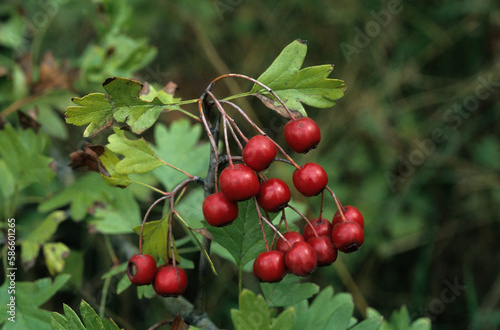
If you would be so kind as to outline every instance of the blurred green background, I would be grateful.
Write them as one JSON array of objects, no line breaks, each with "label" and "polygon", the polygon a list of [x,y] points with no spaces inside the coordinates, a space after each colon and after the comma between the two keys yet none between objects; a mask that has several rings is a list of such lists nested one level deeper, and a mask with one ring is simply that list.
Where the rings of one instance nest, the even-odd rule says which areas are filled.
[{"label": "blurred green background", "polygon": [[[304,66],[332,63],[336,66],[331,77],[344,80],[347,87],[344,97],[331,109],[308,109],[308,114],[320,124],[323,136],[320,146],[298,161],[317,161],[327,170],[333,189],[344,204],[355,205],[364,213],[366,224],[366,240],[359,252],[343,260],[366,302],[386,316],[405,303],[413,319],[424,316],[432,318],[434,329],[494,329],[500,327],[500,250],[497,245],[500,232],[500,105],[500,2],[491,0],[437,1],[245,1],[241,0],[181,1],[66,1],[6,0],[0,6],[0,111],[9,117],[18,109],[39,108],[41,121],[54,139],[52,155],[61,166],[59,180],[66,181],[68,154],[82,144],[81,129],[74,127],[54,126],[72,97],[103,91],[101,85],[107,77],[124,76],[162,86],[173,80],[178,86],[177,96],[186,99],[197,98],[212,79],[221,74],[232,72],[258,77],[286,45],[296,39],[308,40],[308,52]],[[227,311],[237,303],[237,290],[227,285],[227,278],[236,276],[232,265],[220,260],[217,265],[222,276],[210,279],[208,311],[215,323],[230,328]],[[263,107],[258,100],[246,99],[239,103],[272,135],[279,136],[284,123]],[[333,267],[316,272],[312,280],[323,286],[332,284],[337,291],[347,291],[346,282],[338,277],[339,270]],[[112,298],[115,312],[139,328],[142,324],[126,314],[134,307],[118,301],[124,295]],[[232,81],[216,91],[221,95],[249,90],[251,83]],[[61,301],[68,303],[77,298],[65,293],[48,308],[58,309]],[[100,281],[91,269],[85,269],[89,281]],[[89,293],[100,286],[95,283],[89,283]],[[320,206],[312,204],[309,211],[312,215]],[[174,120],[175,116],[167,115],[164,121]],[[333,215],[333,207],[325,212],[329,216]]]}]

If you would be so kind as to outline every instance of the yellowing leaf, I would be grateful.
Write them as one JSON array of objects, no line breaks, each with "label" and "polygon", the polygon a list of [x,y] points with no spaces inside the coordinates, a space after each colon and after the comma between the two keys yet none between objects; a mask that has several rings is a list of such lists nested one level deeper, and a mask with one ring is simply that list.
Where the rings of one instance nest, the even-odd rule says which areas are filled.
[{"label": "yellowing leaf", "polygon": [[102,93],[92,93],[80,98],[75,97],[71,101],[79,106],[71,106],[66,109],[65,117],[67,123],[79,126],[88,125],[83,134],[86,137],[93,136],[104,128],[111,125],[113,116],[112,110],[112,106],[109,99]]},{"label": "yellowing leaf", "polygon": [[102,84],[108,95],[101,93],[94,93],[87,95],[82,98],[74,98],[73,102],[79,106],[71,106],[66,109],[66,122],[72,124],[79,126],[89,124],[84,133],[85,137],[94,135],[104,128],[112,124],[112,119],[127,124],[133,132],[139,134],[143,132],[154,124],[163,110],[175,110],[184,111],[179,106],[180,98],[174,99],[173,96],[164,92],[156,92],[156,94],[152,99],[147,97],[141,99],[140,95],[143,85],[139,82],[129,79],[114,77],[116,78],[109,78]]},{"label": "yellowing leaf", "polygon": [[70,250],[66,245],[60,242],[55,243],[48,243],[44,244],[43,249],[46,264],[49,271],[52,276],[59,273],[64,269],[65,261],[64,259],[68,257]]},{"label": "yellowing leaf", "polygon": [[114,129],[115,134],[108,137],[109,144],[106,147],[113,152],[124,156],[124,158],[115,164],[114,170],[119,174],[145,173],[165,164],[155,153],[144,139],[131,140],[125,137],[125,132],[117,128]]}]

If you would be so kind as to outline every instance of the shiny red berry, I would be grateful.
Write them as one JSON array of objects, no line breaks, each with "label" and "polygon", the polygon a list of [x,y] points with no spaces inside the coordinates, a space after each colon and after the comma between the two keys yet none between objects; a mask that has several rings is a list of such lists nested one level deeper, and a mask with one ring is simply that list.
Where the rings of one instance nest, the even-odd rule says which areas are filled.
[{"label": "shiny red berry", "polygon": [[262,171],[268,167],[273,161],[277,153],[277,149],[275,145],[271,139],[266,136],[262,135],[256,135],[250,139],[243,149],[242,156],[244,163],[251,168],[256,171]]},{"label": "shiny red berry", "polygon": [[203,214],[205,219],[210,225],[219,227],[230,224],[234,220],[238,217],[238,206],[237,202],[227,200],[227,198],[220,191],[211,195],[207,196],[203,202],[202,207]]},{"label": "shiny red berry", "polygon": [[[359,210],[353,206],[348,205],[343,208],[343,211],[346,221],[353,221],[357,223],[362,227],[360,228],[364,228],[364,220],[363,216]],[[333,226],[338,223],[342,222],[342,218],[339,212],[340,211],[337,211],[334,216],[332,220],[332,224]]]},{"label": "shiny red berry", "polygon": [[288,146],[293,150],[298,153],[305,153],[312,149],[316,148],[321,139],[320,129],[319,128],[315,121],[308,117],[303,117],[296,120],[292,120],[287,123],[284,128],[284,134],[285,140]]},{"label": "shiny red berry", "polygon": [[357,222],[351,221],[347,221],[336,224],[333,228],[331,238],[334,245],[337,249],[345,253],[349,253],[357,251],[364,241],[364,233],[363,229]]},{"label": "shiny red berry", "polygon": [[253,267],[253,273],[260,281],[265,282],[277,282],[281,280],[286,274],[286,269],[285,265],[284,256],[281,251],[272,250],[272,251],[261,252],[257,257],[254,262]]},{"label": "shiny red berry", "polygon": [[318,262],[318,266],[327,266],[333,263],[337,258],[337,250],[334,246],[329,236],[320,236],[318,237],[312,237],[307,240],[307,243],[311,245],[315,252],[317,256]]},{"label": "shiny red berry", "polygon": [[132,283],[139,286],[151,284],[154,280],[157,273],[157,267],[155,259],[151,255],[147,254],[136,254],[130,258],[127,267],[127,274],[131,282]]},{"label": "shiny red berry", "polygon": [[164,265],[159,269],[153,285],[155,292],[159,295],[167,297],[176,297],[183,294],[187,288],[188,280],[187,276],[185,272],[181,267],[170,265]]},{"label": "shiny red berry", "polygon": [[312,273],[317,267],[317,257],[315,252],[312,246],[306,242],[300,241],[295,243],[289,251],[285,255],[285,264],[289,271],[294,274],[298,276],[306,276]]},{"label": "shiny red berry", "polygon": [[282,235],[286,238],[286,241],[284,240],[280,237],[277,242],[276,246],[276,250],[280,251],[284,254],[286,254],[295,243],[300,241],[304,242],[305,241],[302,235],[298,232],[292,231],[288,231],[290,232],[286,232]]},{"label": "shiny red berry", "polygon": [[330,237],[332,229],[332,225],[331,224],[327,219],[321,218],[316,218],[311,220],[310,221],[310,225],[308,222],[305,226],[303,230],[303,234],[304,238],[306,241],[312,237],[315,237],[314,230],[315,230],[318,236],[326,236]]},{"label": "shiny red berry", "polygon": [[293,183],[297,190],[305,196],[309,197],[314,196],[320,193],[326,186],[328,182],[328,178],[327,174],[323,168],[319,165],[311,162],[304,165],[299,169],[296,169],[293,174]]},{"label": "shiny red berry", "polygon": [[219,181],[220,190],[228,200],[235,201],[241,201],[246,200],[257,195],[259,191],[259,181],[257,176],[251,168],[243,164],[235,164],[235,165],[227,167],[223,170],[220,176]]},{"label": "shiny red berry", "polygon": [[287,205],[291,198],[291,194],[289,189],[287,185],[283,180],[276,178],[270,178],[260,184],[260,188],[259,192],[256,197],[259,204],[264,210],[271,213],[280,211]]}]

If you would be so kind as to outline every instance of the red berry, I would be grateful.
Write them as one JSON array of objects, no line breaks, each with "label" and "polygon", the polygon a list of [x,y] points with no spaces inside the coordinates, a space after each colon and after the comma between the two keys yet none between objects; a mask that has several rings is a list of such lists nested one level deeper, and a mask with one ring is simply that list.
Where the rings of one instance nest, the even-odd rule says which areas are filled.
[{"label": "red berry", "polygon": [[159,295],[167,297],[175,297],[183,294],[187,287],[188,281],[187,276],[185,272],[181,267],[170,265],[164,265],[159,269],[153,285],[155,292]]},{"label": "red berry", "polygon": [[220,227],[221,226],[227,225],[237,218],[238,214],[238,206],[237,202],[227,200],[227,199],[221,192],[217,192],[205,198],[202,205],[202,209],[204,216],[205,220],[211,225]]},{"label": "red berry", "polygon": [[303,117],[296,120],[292,120],[287,123],[284,128],[284,134],[285,140],[288,146],[293,150],[298,153],[305,153],[312,149],[316,148],[321,139],[320,129],[319,128],[315,121],[308,117]]},{"label": "red berry", "polygon": [[266,136],[262,135],[256,135],[250,139],[244,148],[242,154],[243,160],[245,164],[251,168],[256,171],[261,171],[267,168],[273,161],[277,153],[276,147],[272,140]]},{"label": "red berry", "polygon": [[304,165],[299,169],[296,169],[293,174],[293,182],[297,190],[305,196],[309,197],[314,196],[320,193],[326,186],[328,182],[328,178],[327,174],[323,168],[319,165],[311,162]]},{"label": "red berry", "polygon": [[322,218],[316,218],[311,220],[310,219],[310,224],[306,224],[303,230],[303,234],[304,238],[306,241],[312,237],[316,237],[314,233],[313,228],[319,236],[329,236],[331,235],[332,227],[331,223],[326,219]]},{"label": "red berry", "polygon": [[281,280],[286,274],[286,270],[283,253],[280,251],[273,250],[260,253],[254,262],[253,267],[253,273],[260,281],[265,282],[277,282]]},{"label": "red berry", "polygon": [[313,272],[317,267],[317,257],[315,252],[311,245],[306,242],[299,241],[295,243],[292,247],[285,255],[285,264],[289,271],[294,274],[298,276],[306,276]]},{"label": "red berry", "polygon": [[332,231],[331,237],[334,245],[337,249],[345,253],[349,253],[357,251],[364,241],[364,233],[363,229],[357,222],[351,221],[345,221],[347,222],[342,222],[335,225]]},{"label": "red berry", "polygon": [[[353,206],[348,205],[343,208],[343,210],[346,221],[353,221],[357,223],[362,227],[360,228],[364,228],[364,219],[360,211]],[[339,212],[340,211],[337,211],[334,216],[332,220],[332,224],[333,226],[337,224],[338,223],[342,222],[342,218]]]},{"label": "red berry", "polygon": [[302,235],[298,232],[292,231],[290,231],[283,234],[287,241],[284,240],[280,237],[277,242],[276,246],[276,250],[280,251],[284,254],[286,254],[295,243],[300,241],[304,242],[305,241]]},{"label": "red berry", "polygon": [[155,259],[151,255],[147,254],[136,254],[130,258],[127,267],[127,274],[131,282],[136,285],[146,285],[151,284],[154,280],[157,273],[157,267]]},{"label": "red berry", "polygon": [[235,201],[243,201],[255,196],[259,191],[259,181],[257,176],[251,168],[243,164],[235,164],[224,169],[221,174],[219,180],[220,190],[228,200]]},{"label": "red berry", "polygon": [[331,264],[336,260],[337,256],[337,251],[332,242],[329,236],[321,236],[317,237],[312,237],[307,240],[307,243],[311,245],[315,252],[317,256],[318,262],[318,266],[327,266]]},{"label": "red berry", "polygon": [[291,194],[289,189],[286,183],[280,179],[276,178],[272,178],[267,180],[260,184],[260,188],[259,192],[257,196],[257,200],[259,204],[265,211],[270,212],[277,212],[283,209],[287,205],[291,198]]}]

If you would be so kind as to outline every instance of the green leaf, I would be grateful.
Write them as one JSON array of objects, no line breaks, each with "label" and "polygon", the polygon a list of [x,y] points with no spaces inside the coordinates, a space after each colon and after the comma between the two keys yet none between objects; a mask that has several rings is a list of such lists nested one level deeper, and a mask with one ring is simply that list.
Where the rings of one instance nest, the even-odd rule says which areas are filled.
[{"label": "green leaf", "polygon": [[61,329],[68,330],[66,329],[85,330],[87,329],[92,330],[119,330],[119,328],[113,320],[107,318],[103,320],[101,320],[93,308],[88,303],[81,299],[80,308],[81,320],[75,311],[65,304],[63,305],[64,315],[54,312],[51,315],[51,324],[53,329]]},{"label": "green leaf", "polygon": [[115,127],[114,129],[115,134],[109,136],[108,139],[109,143],[106,147],[113,152],[124,156],[124,158],[115,165],[115,171],[120,174],[145,173],[165,164],[155,153],[145,140],[142,138],[134,140],[131,140],[125,137],[125,132]]},{"label": "green leaf", "polygon": [[[258,219],[256,208],[253,200],[239,203],[239,212],[238,217],[230,226],[218,227],[213,227],[204,222],[204,224],[215,240],[233,256],[235,263],[240,271],[249,261],[257,257],[259,253],[265,250],[265,244],[262,235],[262,231]],[[266,232],[269,238],[272,235],[270,227],[266,226]]]},{"label": "green leaf", "polygon": [[65,188],[58,193],[39,205],[39,212],[46,212],[57,209],[69,204],[71,217],[74,220],[81,220],[87,215],[88,211],[94,207],[94,203],[106,203],[113,199],[113,194],[117,193],[117,189],[106,184],[99,174],[91,172],[81,177],[71,185]]},{"label": "green leaf", "polygon": [[406,306],[404,305],[402,306],[401,306],[400,310],[393,311],[389,321],[395,330],[399,330],[408,329],[410,325],[411,322],[409,312]]},{"label": "green leaf", "polygon": [[372,317],[374,318],[369,318],[359,323],[350,329],[353,330],[376,330],[380,328],[383,321],[383,317]]},{"label": "green leaf", "polygon": [[[199,142],[203,131],[201,125],[191,125],[187,119],[181,119],[173,122],[168,128],[160,124],[155,126],[154,133],[155,146],[153,148],[158,157],[194,176],[204,176],[209,162],[210,147],[208,142]],[[174,187],[186,178],[186,175],[172,168],[163,166],[154,170],[153,173],[166,188],[170,189]],[[179,146],[183,151],[180,152]]]},{"label": "green leaf", "polygon": [[124,122],[128,124],[134,133],[140,134],[154,124],[158,118],[160,114],[164,109],[173,110],[180,110],[178,103],[180,99],[174,100],[172,96],[168,94],[161,96],[168,102],[165,103],[157,97],[148,102],[140,98],[140,93],[143,87],[141,83],[133,80],[115,77],[107,79],[102,85],[109,95],[110,101],[113,106],[113,116],[119,122]]},{"label": "green leaf", "polygon": [[99,156],[99,159],[107,171],[107,173],[100,173],[105,182],[110,185],[119,187],[123,188],[128,186],[131,182],[130,178],[125,174],[120,174],[115,171],[116,166],[121,160],[106,147],[104,147],[104,153]]},{"label": "green leaf", "polygon": [[96,330],[100,329],[104,330],[104,326],[101,320],[93,308],[87,303],[83,300],[82,300],[80,304],[80,312],[81,316],[86,328],[89,329]]},{"label": "green leaf", "polygon": [[271,329],[276,330],[288,329],[292,329],[295,315],[295,312],[293,308],[289,308],[285,310],[275,318],[272,320]]},{"label": "green leaf", "polygon": [[90,222],[94,229],[100,232],[109,234],[128,233],[132,232],[132,227],[141,222],[141,216],[139,206],[134,196],[133,191],[129,189],[117,189],[106,184],[99,174],[91,172],[80,178],[72,185],[65,188],[56,195],[40,204],[39,211],[44,212],[70,205],[71,218],[78,221],[83,219],[89,212],[93,213],[94,217]]},{"label": "green leaf", "polygon": [[120,294],[132,285],[132,284],[126,273],[120,280],[117,285],[117,292],[115,292],[119,295]]},{"label": "green leaf", "polygon": [[[167,245],[168,247],[168,254],[170,258],[171,256],[170,245],[169,241],[168,232],[168,213],[166,217],[160,220],[154,221],[149,221],[145,224],[143,234],[143,247],[142,252],[146,254],[150,254],[156,261],[161,260],[166,261],[167,251]],[[174,252],[176,256],[176,261],[180,263],[180,259],[176,251],[175,240],[174,238]],[[140,225],[133,228],[136,233],[140,234],[141,225]]]},{"label": "green leaf", "polygon": [[143,86],[140,82],[129,79],[116,77],[107,79],[103,84],[103,87],[108,94],[98,93],[93,93],[80,98],[74,98],[73,101],[78,106],[71,106],[66,109],[66,119],[67,123],[79,126],[88,125],[84,133],[85,138],[94,135],[104,128],[111,125],[113,117],[118,122],[126,123],[134,133],[140,134],[153,125],[157,120],[162,111],[167,110],[182,110],[179,106],[180,99],[174,99],[172,95],[165,93],[158,94],[148,102],[140,97]]},{"label": "green leaf", "polygon": [[95,231],[105,234],[124,234],[133,232],[133,227],[141,223],[141,213],[139,205],[134,196],[132,191],[128,189],[118,189],[114,188],[114,193],[107,202],[109,203],[95,209],[94,218],[89,223]]},{"label": "green leaf", "polygon": [[257,329],[261,330],[272,329],[292,329],[294,314],[292,309],[288,309],[272,321],[270,311],[262,295],[257,295],[249,290],[245,289],[240,293],[239,300],[239,310],[233,309],[231,311],[231,317],[236,330],[250,330]]},{"label": "green leaf", "polygon": [[[307,50],[307,46],[305,42],[297,40],[287,46],[280,54],[271,65],[257,80],[271,89],[279,96],[295,117],[306,116],[306,112],[302,104],[305,104],[313,107],[322,108],[330,107],[334,105],[336,100],[342,97],[345,85],[342,80],[327,78],[333,69],[333,65],[325,65],[309,67],[300,70],[304,60]],[[288,114],[279,102],[268,91],[255,83],[251,91],[267,106],[277,112],[281,115],[288,118]]]},{"label": "green leaf", "polygon": [[292,274],[288,274],[282,281],[275,283],[261,283],[261,288],[268,305],[271,307],[276,307],[291,306],[303,300],[308,299],[319,292],[319,286],[313,283],[308,282],[300,283],[301,278]]},{"label": "green leaf", "polygon": [[128,261],[125,262],[117,266],[113,266],[111,269],[101,276],[102,281],[103,280],[110,277],[117,275],[126,271],[127,267]]},{"label": "green leaf", "polygon": [[83,324],[78,316],[67,304],[63,304],[63,308],[65,316],[68,321],[68,325],[70,329],[79,330],[86,330],[85,326]]},{"label": "green leaf", "polygon": [[117,324],[113,320],[109,318],[106,318],[104,319],[103,320],[104,329],[106,330],[120,330],[120,329]]},{"label": "green leaf", "polygon": [[296,310],[296,321],[294,325],[294,329],[347,329],[351,321],[354,305],[351,295],[346,293],[333,294],[333,288],[330,286],[322,290],[314,299],[310,305],[307,304],[307,299],[294,306]]},{"label": "green leaf", "polygon": [[[11,316],[7,313],[0,313],[0,325],[5,323],[2,329],[51,329],[51,313],[45,310],[38,308],[49,300],[69,279],[69,275],[63,274],[56,277],[53,281],[49,278],[40,279],[33,282],[16,282],[15,296],[16,314],[15,323],[6,320]],[[0,305],[5,306],[9,303],[11,295],[8,292],[9,281],[5,281],[0,290]]]},{"label": "green leaf", "polygon": [[[110,27],[108,22],[101,24],[101,31],[100,35],[104,35],[103,38],[99,38],[99,43],[90,43],[80,58],[79,69],[80,67],[80,80],[86,90],[92,90],[102,83],[107,77],[119,76],[129,77],[152,61],[157,54],[157,50],[151,46],[145,38],[132,38],[120,32],[123,28],[123,22],[116,26]],[[114,14],[118,13],[117,17],[124,17],[120,13],[131,10],[127,4],[120,2],[106,2],[106,12]],[[119,18],[120,22],[124,18]]]},{"label": "green leaf", "polygon": [[52,330],[65,330],[69,329],[69,323],[67,319],[62,315],[56,312],[52,312],[51,315],[51,324]]},{"label": "green leaf", "polygon": [[104,93],[92,93],[80,98],[76,97],[72,99],[73,103],[77,104],[77,106],[71,106],[66,109],[65,117],[68,124],[72,124],[78,126],[88,125],[83,134],[84,137],[89,137],[94,135],[101,131],[102,129],[111,125],[113,117],[112,109],[112,105]]},{"label": "green leaf", "polygon": [[47,216],[36,228],[32,229],[28,235],[24,237],[21,243],[21,258],[22,262],[26,268],[30,268],[34,262],[39,253],[41,246],[48,241],[57,230],[60,223],[67,219],[66,214],[62,211],[54,211]]},{"label": "green leaf", "polygon": [[421,317],[413,322],[411,325],[411,330],[430,330],[431,328],[431,321],[429,318],[425,317]]},{"label": "green leaf", "polygon": [[71,250],[64,244],[60,242],[56,243],[47,243],[43,245],[44,256],[45,258],[45,262],[50,274],[53,276],[59,273],[64,269],[65,263],[65,258],[67,258]]},{"label": "green leaf", "polygon": [[[13,200],[19,202],[21,196],[26,199],[32,196],[35,189],[26,190],[26,196],[20,193],[29,186],[33,187],[38,186],[47,189],[50,183],[56,174],[50,166],[54,159],[47,156],[49,144],[48,136],[42,133],[36,133],[32,130],[28,129],[24,130],[14,128],[11,124],[6,124],[0,131],[0,169],[1,195],[6,201]],[[9,204],[4,201],[0,205],[0,209]],[[10,206],[19,207],[19,204]],[[16,194],[17,191],[17,200],[14,198]]]}]

